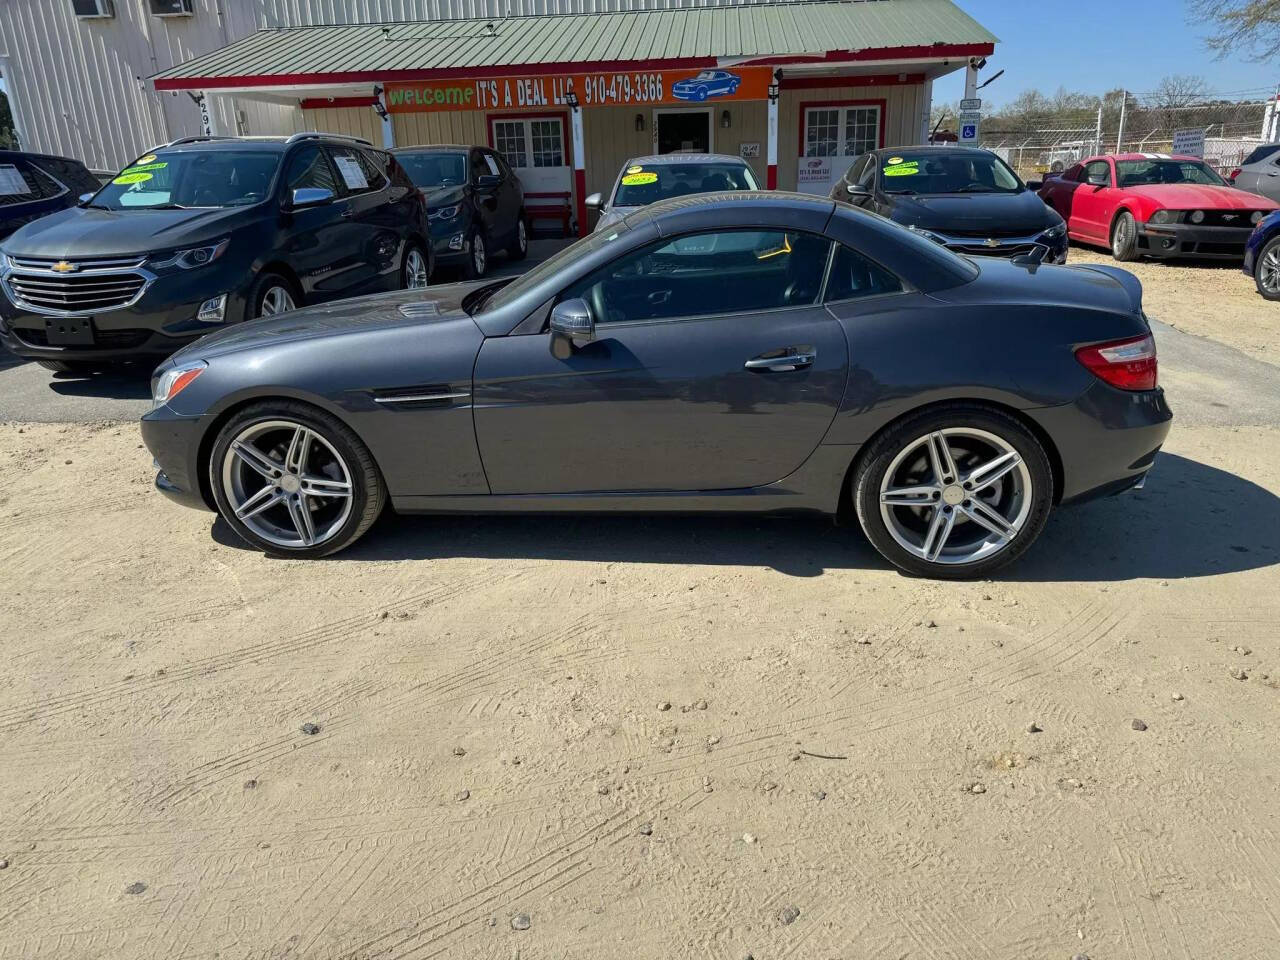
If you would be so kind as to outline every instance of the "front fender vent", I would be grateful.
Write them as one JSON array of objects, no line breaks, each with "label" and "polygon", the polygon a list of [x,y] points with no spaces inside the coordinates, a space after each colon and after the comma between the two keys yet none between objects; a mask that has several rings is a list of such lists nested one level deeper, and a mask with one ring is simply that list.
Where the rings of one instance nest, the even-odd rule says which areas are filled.
[{"label": "front fender vent", "polygon": [[374,402],[382,406],[393,409],[432,407],[449,407],[463,405],[471,399],[471,390],[457,388],[449,384],[439,383],[370,391]]}]

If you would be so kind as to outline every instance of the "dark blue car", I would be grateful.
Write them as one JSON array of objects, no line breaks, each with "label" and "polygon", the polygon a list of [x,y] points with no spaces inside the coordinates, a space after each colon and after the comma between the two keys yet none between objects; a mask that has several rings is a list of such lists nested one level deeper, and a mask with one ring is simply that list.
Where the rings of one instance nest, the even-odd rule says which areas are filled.
[{"label": "dark blue car", "polygon": [[678,81],[672,86],[672,95],[678,99],[702,102],[712,97],[735,94],[740,83],[740,77],[727,71],[717,70],[706,70],[693,77]]},{"label": "dark blue car", "polygon": [[100,182],[78,161],[64,157],[0,150],[0,239],[4,239],[26,223],[74,205],[81,194],[98,191]]},{"label": "dark blue car", "polygon": [[1259,222],[1246,244],[1243,271],[1254,278],[1259,293],[1265,298],[1271,300],[1280,300],[1280,211],[1276,211]]}]

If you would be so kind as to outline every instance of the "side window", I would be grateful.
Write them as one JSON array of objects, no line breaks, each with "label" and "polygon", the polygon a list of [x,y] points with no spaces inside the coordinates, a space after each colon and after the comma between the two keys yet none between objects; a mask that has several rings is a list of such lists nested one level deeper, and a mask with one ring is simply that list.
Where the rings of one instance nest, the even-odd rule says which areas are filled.
[{"label": "side window", "polygon": [[64,192],[63,186],[46,174],[24,160],[17,160],[13,163],[0,163],[0,205],[20,203],[53,197]]},{"label": "side window", "polygon": [[371,151],[356,150],[355,154],[363,170],[370,190],[376,191],[384,188],[388,181],[385,171],[385,163],[379,157],[376,161]]},{"label": "side window", "polygon": [[331,167],[320,146],[316,144],[309,144],[297,150],[289,160],[285,178],[286,196],[291,197],[294,190],[308,188],[328,189],[337,196],[340,192]]},{"label": "side window", "polygon": [[826,302],[865,298],[878,295],[901,292],[903,288],[901,281],[894,275],[850,248],[840,244],[837,250],[828,282],[826,296]]},{"label": "side window", "polygon": [[1105,178],[1106,183],[1110,186],[1110,170],[1107,161],[1103,160],[1096,160],[1085,165],[1085,176],[1081,178],[1086,182],[1092,178],[1100,177]]},{"label": "side window", "polygon": [[844,179],[849,183],[858,183],[867,163],[869,160],[869,155],[864,155],[853,163],[846,173]]},{"label": "side window", "polygon": [[358,148],[330,144],[328,148],[342,193],[349,195],[365,193],[377,188],[370,181],[371,163]]},{"label": "side window", "polygon": [[867,164],[861,173],[858,183],[870,189],[873,187],[875,181],[876,173],[880,165],[877,159],[874,155],[869,155]]},{"label": "side window", "polygon": [[484,149],[481,154],[487,169],[486,172],[496,176],[503,176],[504,174],[498,161],[498,157],[492,152]]},{"label": "side window", "polygon": [[560,299],[582,298],[594,309],[598,323],[621,323],[733,314],[812,304],[817,300],[831,242],[826,238],[793,231],[769,230],[741,230],[694,234],[659,242],[624,256],[585,277],[563,292]]}]

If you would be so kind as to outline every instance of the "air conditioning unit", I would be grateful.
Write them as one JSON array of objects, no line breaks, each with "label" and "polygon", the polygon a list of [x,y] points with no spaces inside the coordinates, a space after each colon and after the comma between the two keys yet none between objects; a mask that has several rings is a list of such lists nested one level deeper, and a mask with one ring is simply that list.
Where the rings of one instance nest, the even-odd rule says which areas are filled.
[{"label": "air conditioning unit", "polygon": [[149,0],[151,14],[158,17],[191,17],[194,13],[194,0]]},{"label": "air conditioning unit", "polygon": [[74,16],[80,19],[99,19],[114,18],[115,14],[113,0],[71,0]]}]

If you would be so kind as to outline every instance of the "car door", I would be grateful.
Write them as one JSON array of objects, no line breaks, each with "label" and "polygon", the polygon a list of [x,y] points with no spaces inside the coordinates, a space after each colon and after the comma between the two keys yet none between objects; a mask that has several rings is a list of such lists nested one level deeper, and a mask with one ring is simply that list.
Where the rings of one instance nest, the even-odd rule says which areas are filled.
[{"label": "car door", "polygon": [[501,156],[490,150],[481,150],[482,156],[489,169],[502,179],[496,193],[497,203],[496,221],[501,235],[495,237],[495,242],[507,246],[514,241],[517,221],[523,202],[523,194],[518,180],[502,160]]},{"label": "car door", "polygon": [[[1098,242],[1109,243],[1111,217],[1117,203],[1120,191],[1115,188],[1111,162],[1105,159],[1097,159],[1085,163],[1081,182],[1072,196],[1072,214],[1077,232],[1081,235]],[[1101,181],[1096,184],[1090,180]]]},{"label": "car door", "polygon": [[[271,251],[272,256],[278,253],[294,272],[301,284],[304,301],[309,302],[330,298],[344,287],[342,249],[347,222],[343,215],[345,208],[335,172],[327,155],[319,143],[309,142],[298,147],[286,157],[281,198],[281,239],[278,251]],[[292,203],[294,192],[303,189],[329,190],[333,199],[317,205],[295,208]]]},{"label": "car door", "polygon": [[340,296],[352,296],[384,289],[394,273],[398,285],[398,266],[399,234],[387,202],[388,180],[365,153],[355,145],[329,144],[326,148],[334,165],[343,197],[345,226],[342,231],[342,268]]},{"label": "car door", "polygon": [[481,178],[492,176],[492,171],[481,150],[473,147],[469,155],[469,180],[477,213],[487,241],[487,245],[490,251],[495,249],[502,243],[503,231],[500,216],[500,185],[481,185]]},{"label": "car door", "polygon": [[1280,202],[1280,152],[1273,154],[1253,165],[1252,169],[1256,171],[1254,185],[1243,187],[1274,201]]},{"label": "car door", "polygon": [[599,319],[594,341],[578,346],[566,360],[554,357],[548,332],[486,339],[477,360],[474,385],[475,431],[493,494],[719,490],[758,487],[782,479],[797,469],[821,441],[842,398],[848,367],[846,340],[840,327],[818,301],[831,242],[820,236],[776,230],[722,231],[659,240],[621,256],[561,291],[560,299],[583,298]]}]

